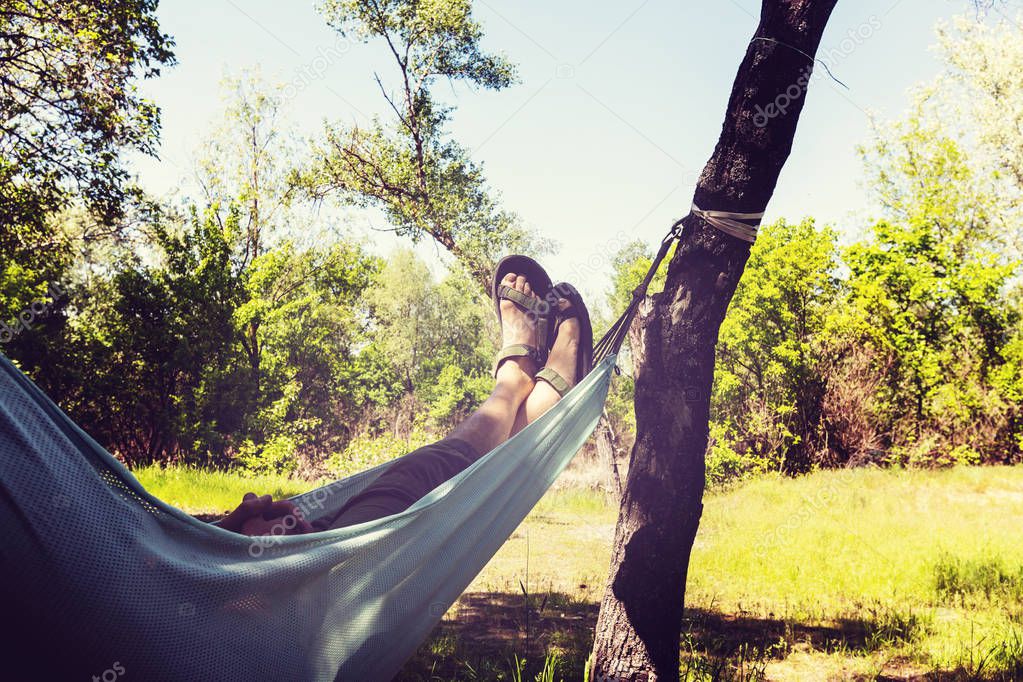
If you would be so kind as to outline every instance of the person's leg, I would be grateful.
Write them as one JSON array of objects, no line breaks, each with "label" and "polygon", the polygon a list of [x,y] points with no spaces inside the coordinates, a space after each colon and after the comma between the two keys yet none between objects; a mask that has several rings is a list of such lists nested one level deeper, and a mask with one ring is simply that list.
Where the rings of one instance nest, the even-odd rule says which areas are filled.
[{"label": "person's leg", "polygon": [[[576,376],[580,337],[580,323],[576,318],[570,318],[560,323],[556,339],[545,365],[555,370],[572,386],[581,378]],[[533,389],[521,406],[516,416],[511,435],[517,433],[530,423],[536,420],[559,401],[561,396],[547,381],[536,381]]]},{"label": "person's leg", "polygon": [[349,526],[401,512],[431,490],[468,467],[477,459],[509,438],[515,416],[532,388],[532,378],[521,369],[519,359],[504,362],[498,371],[498,381],[493,392],[480,408],[466,419],[443,440],[415,451],[388,468],[370,487],[349,501],[329,525],[332,529]]},{"label": "person's leg", "polygon": [[516,358],[505,362],[498,368],[496,385],[492,393],[478,409],[449,433],[449,438],[457,439],[467,443],[480,453],[488,452],[510,438],[514,417],[533,389],[534,383],[532,376],[538,369],[533,361],[525,358]]},{"label": "person's leg", "polygon": [[[539,368],[532,359],[524,357],[506,360],[497,368],[495,388],[485,402],[442,441],[412,453],[388,469],[367,489],[348,502],[328,526],[338,528],[376,519],[402,511],[431,490],[463,470],[482,455],[498,446],[510,437],[516,416],[534,386],[533,376]],[[519,344],[536,345],[534,322],[520,307],[509,301],[501,301],[503,346]],[[533,293],[524,278],[510,275],[503,282],[529,295]]]}]

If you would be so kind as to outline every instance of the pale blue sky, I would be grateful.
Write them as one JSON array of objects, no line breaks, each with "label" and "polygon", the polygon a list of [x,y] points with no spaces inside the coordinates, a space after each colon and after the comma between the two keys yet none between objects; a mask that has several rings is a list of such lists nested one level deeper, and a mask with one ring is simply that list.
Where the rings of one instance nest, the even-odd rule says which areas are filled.
[{"label": "pale blue sky", "polygon": [[[633,0],[611,3],[529,0],[476,0],[476,15],[486,28],[488,49],[505,52],[518,66],[521,83],[503,92],[476,92],[442,83],[435,90],[458,107],[451,131],[483,163],[492,185],[502,193],[506,206],[559,243],[558,252],[548,259],[553,276],[571,280],[591,295],[604,292],[608,247],[636,237],[655,245],[673,220],[687,211],[697,176],[716,142],[734,73],[757,24],[759,0]],[[316,136],[325,120],[352,122],[386,110],[372,77],[375,69],[386,77],[394,68],[379,47],[343,44],[310,2],[272,2],[268,0],[163,0],[159,12],[163,28],[176,38],[179,64],[143,87],[164,111],[160,161],[143,159],[136,164],[143,185],[159,194],[187,188],[196,147],[216,123],[222,106],[221,78],[258,66],[267,82],[293,84],[284,114],[300,135]],[[884,120],[899,116],[907,108],[909,88],[936,75],[939,67],[932,49],[935,22],[968,10],[967,0],[840,0],[820,52],[849,91],[816,74],[793,150],[766,219],[814,216],[850,235],[861,228],[871,209],[855,147],[870,138],[869,112]],[[381,250],[389,249],[394,239],[371,233]],[[379,218],[360,216],[358,231]]]}]

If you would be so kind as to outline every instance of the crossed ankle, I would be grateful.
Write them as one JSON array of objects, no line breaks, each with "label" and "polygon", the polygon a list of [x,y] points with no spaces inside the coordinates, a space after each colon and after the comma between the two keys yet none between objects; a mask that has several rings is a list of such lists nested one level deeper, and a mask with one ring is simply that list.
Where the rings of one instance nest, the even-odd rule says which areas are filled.
[{"label": "crossed ankle", "polygon": [[530,358],[506,358],[498,368],[496,377],[498,386],[503,385],[514,391],[524,391],[528,393],[534,382],[533,378],[538,369],[535,362]]}]

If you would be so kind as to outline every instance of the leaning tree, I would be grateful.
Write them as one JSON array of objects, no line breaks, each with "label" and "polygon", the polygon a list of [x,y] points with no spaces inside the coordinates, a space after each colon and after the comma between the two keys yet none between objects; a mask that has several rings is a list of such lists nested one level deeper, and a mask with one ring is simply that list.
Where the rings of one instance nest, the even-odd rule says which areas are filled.
[{"label": "leaning tree", "polygon": [[[655,296],[636,319],[635,343],[637,435],[619,513],[610,573],[598,617],[590,680],[678,680],[679,650],[687,569],[702,510],[710,401],[717,334],[750,252],[750,243],[716,229],[696,210],[686,218],[662,293]],[[793,143],[817,49],[837,0],[762,0],[761,21],[738,70],[718,144],[698,183],[693,203],[703,209],[746,214],[761,213],[768,204]]]}]

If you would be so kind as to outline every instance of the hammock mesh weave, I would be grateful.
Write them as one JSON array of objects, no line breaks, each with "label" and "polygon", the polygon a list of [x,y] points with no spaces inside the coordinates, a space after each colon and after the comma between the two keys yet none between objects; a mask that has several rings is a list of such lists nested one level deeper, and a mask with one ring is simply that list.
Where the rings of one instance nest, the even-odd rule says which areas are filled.
[{"label": "hammock mesh weave", "polygon": [[[73,642],[79,679],[88,679],[118,663],[126,680],[387,680],[394,676],[452,604],[535,505],[591,433],[601,414],[615,358],[607,356],[593,372],[543,417],[400,514],[351,527],[308,535],[248,538],[200,521],[152,497],[118,461],[84,433],[6,358],[0,355],[0,566],[6,589],[26,599],[48,629],[43,635],[58,657]],[[385,467],[378,467],[294,498],[310,520],[333,513],[376,478]]]}]

